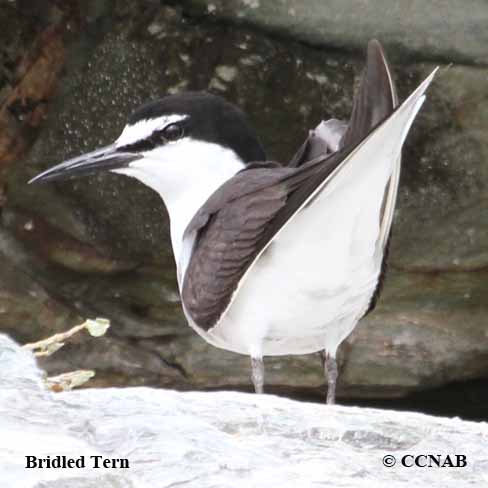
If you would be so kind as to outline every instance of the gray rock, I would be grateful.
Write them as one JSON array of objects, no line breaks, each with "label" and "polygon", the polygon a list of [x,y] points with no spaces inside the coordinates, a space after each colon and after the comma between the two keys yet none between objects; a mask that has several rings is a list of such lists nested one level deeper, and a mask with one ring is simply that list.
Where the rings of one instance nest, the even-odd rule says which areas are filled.
[{"label": "gray rock", "polygon": [[488,57],[485,46],[488,41],[488,34],[485,27],[488,20],[488,5],[482,0],[471,1],[467,9],[466,4],[451,0],[392,2],[388,0],[329,0],[325,3],[321,0],[183,0],[183,4],[193,13],[207,15],[232,22],[251,24],[261,29],[278,33],[324,47],[361,49],[371,38],[377,38],[399,57],[406,54],[426,60],[439,59],[487,65]]},{"label": "gray rock", "polygon": [[441,71],[431,92],[406,148],[391,257],[395,266],[401,269],[431,271],[480,271],[488,265],[488,215],[485,203],[488,196],[488,135],[488,93],[486,89],[487,69],[472,68],[456,66]]},{"label": "gray rock", "polygon": [[[90,488],[94,487],[133,488],[146,486],[171,487],[258,487],[271,486],[294,487],[322,486],[352,488],[372,486],[379,488],[427,487],[436,488],[482,486],[488,482],[488,456],[483,448],[488,439],[488,424],[433,417],[412,413],[300,403],[272,396],[225,392],[213,393],[184,393],[152,388],[94,389],[53,394],[44,390],[40,381],[40,373],[29,353],[21,350],[4,335],[0,335],[0,476],[4,486],[31,488]],[[435,468],[406,468],[400,464],[404,455],[441,455],[443,463],[448,455],[454,463],[456,454],[466,455],[467,467]],[[53,457],[58,456],[85,460],[86,468],[58,469],[26,469],[26,456]],[[106,459],[128,459],[129,469],[94,468],[92,455]],[[394,456],[398,462],[393,468],[382,465],[383,456]]]}]

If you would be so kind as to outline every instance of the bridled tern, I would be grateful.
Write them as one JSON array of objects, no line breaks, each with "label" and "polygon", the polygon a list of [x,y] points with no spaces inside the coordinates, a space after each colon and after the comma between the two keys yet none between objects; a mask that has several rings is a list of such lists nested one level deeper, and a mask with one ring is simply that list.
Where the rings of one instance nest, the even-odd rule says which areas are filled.
[{"label": "bridled tern", "polygon": [[243,113],[236,107],[217,96],[202,92],[189,92],[166,97],[143,106],[134,113],[116,141],[105,147],[57,165],[33,178],[31,182],[57,180],[108,171],[136,178],[161,195],[169,213],[171,237],[183,310],[190,326],[208,342],[219,348],[250,356],[255,392],[263,392],[264,376],[263,356],[313,353],[321,350],[328,383],[327,402],[334,403],[337,375],[336,354],[338,347],[375,303],[385,263],[399,181],[402,146],[412,123],[425,98],[424,93],[433,78],[435,71],[400,105],[387,61],[378,40],[368,44],[367,66],[354,100],[352,114],[348,123],[333,119],[320,122],[287,165],[267,161],[263,149]]}]

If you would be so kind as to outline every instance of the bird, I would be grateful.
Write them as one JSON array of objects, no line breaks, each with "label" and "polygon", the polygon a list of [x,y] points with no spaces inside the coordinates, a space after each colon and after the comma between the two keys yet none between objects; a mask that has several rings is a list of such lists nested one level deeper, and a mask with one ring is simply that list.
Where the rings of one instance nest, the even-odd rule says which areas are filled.
[{"label": "bird", "polygon": [[391,70],[380,41],[368,42],[366,67],[354,98],[349,121],[330,119],[319,123],[288,162],[280,163],[267,158],[259,139],[243,111],[219,96],[205,92],[185,92],[169,95],[141,106],[129,118],[119,137],[109,145],[58,164],[32,178],[29,183],[54,181],[106,171],[135,178],[160,195],[169,214],[171,239],[183,312],[189,325],[205,340],[214,346],[250,357],[251,379],[256,393],[262,393],[264,385],[264,357],[321,353],[327,384],[326,404],[335,403],[338,372],[336,356],[339,346],[364,316],[374,308],[383,280],[400,175],[402,146],[413,122],[425,99],[425,93],[435,74],[437,67],[403,103],[399,104]]}]

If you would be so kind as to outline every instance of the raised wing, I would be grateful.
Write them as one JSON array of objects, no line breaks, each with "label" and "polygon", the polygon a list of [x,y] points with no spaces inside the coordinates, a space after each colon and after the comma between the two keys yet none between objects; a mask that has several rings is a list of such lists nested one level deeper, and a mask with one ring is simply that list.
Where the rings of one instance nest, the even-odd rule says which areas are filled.
[{"label": "raised wing", "polygon": [[[311,131],[307,139],[291,161],[289,166],[300,166],[310,159],[321,154],[330,154],[342,148],[357,144],[376,126],[391,114],[398,105],[398,99],[395,86],[388,63],[380,43],[376,39],[368,43],[366,69],[354,99],[352,113],[348,124],[334,119],[322,121],[316,129]],[[371,305],[368,312],[373,309],[380,293],[386,267],[388,247],[398,189],[401,165],[401,153],[399,155],[386,188],[381,212],[379,216],[380,222],[380,230],[378,242],[384,253],[384,257],[379,284],[371,301]]]},{"label": "raised wing", "polygon": [[398,104],[398,100],[395,87],[388,64],[380,43],[376,40],[373,40],[368,43],[366,70],[362,78],[359,89],[354,98],[353,107],[349,123],[340,143],[340,147],[344,147],[357,144],[377,125],[392,113]]},{"label": "raised wing", "polygon": [[193,247],[188,266],[182,280],[182,296],[185,310],[199,327],[208,330],[216,324],[228,308],[253,265],[262,255],[285,226],[292,225],[294,216],[307,205],[312,205],[316,197],[325,198],[329,192],[340,191],[341,185],[347,185],[349,179],[379,165],[391,165],[383,171],[392,172],[408,130],[425,97],[424,93],[434,75],[434,71],[399,108],[358,143],[345,147],[329,156],[316,158],[296,168],[272,166],[265,164],[244,170],[228,181],[213,194],[190,223],[183,239],[192,239]]},{"label": "raised wing", "polygon": [[335,152],[343,147],[356,144],[361,140],[380,122],[392,113],[398,104],[398,100],[395,87],[386,58],[380,43],[375,39],[368,43],[366,68],[361,80],[360,86],[354,98],[352,111],[349,123],[334,119],[323,121],[314,129],[310,131],[306,140],[291,160],[288,166],[297,167],[316,157]]},{"label": "raised wing", "polygon": [[183,241],[194,241],[191,257],[182,280],[182,297],[185,310],[199,327],[206,330],[213,327],[227,307],[241,279],[257,256],[269,245],[273,237],[321,182],[333,171],[344,158],[345,153],[337,153],[329,157],[318,158],[299,168],[283,167],[274,163],[256,164],[242,171],[222,185],[199,210],[186,229]]}]

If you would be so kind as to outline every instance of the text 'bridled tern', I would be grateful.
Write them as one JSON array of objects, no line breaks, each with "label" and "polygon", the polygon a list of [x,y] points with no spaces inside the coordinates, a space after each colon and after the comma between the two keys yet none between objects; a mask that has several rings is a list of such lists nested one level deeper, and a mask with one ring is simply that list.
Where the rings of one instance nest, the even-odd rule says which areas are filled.
[{"label": "text 'bridled tern'", "polygon": [[251,356],[252,378],[256,392],[262,392],[264,380],[263,355],[309,354],[321,350],[328,382],[327,403],[334,403],[337,376],[336,353],[338,347],[376,302],[390,234],[400,175],[401,149],[410,127],[425,98],[424,93],[434,77],[435,71],[417,88],[403,104],[399,105],[391,73],[379,41],[371,41],[368,46],[367,66],[354,101],[351,118],[348,123],[334,119],[323,121],[315,128],[287,166],[268,161],[256,136],[240,110],[221,98],[204,92],[190,92],[169,96],[143,106],[133,114],[117,140],[108,146],[62,163],[36,176],[31,182],[57,180],[108,171],[134,177],[158,193],[164,201],[170,216],[171,237],[183,309],[190,326],[213,346]]}]

